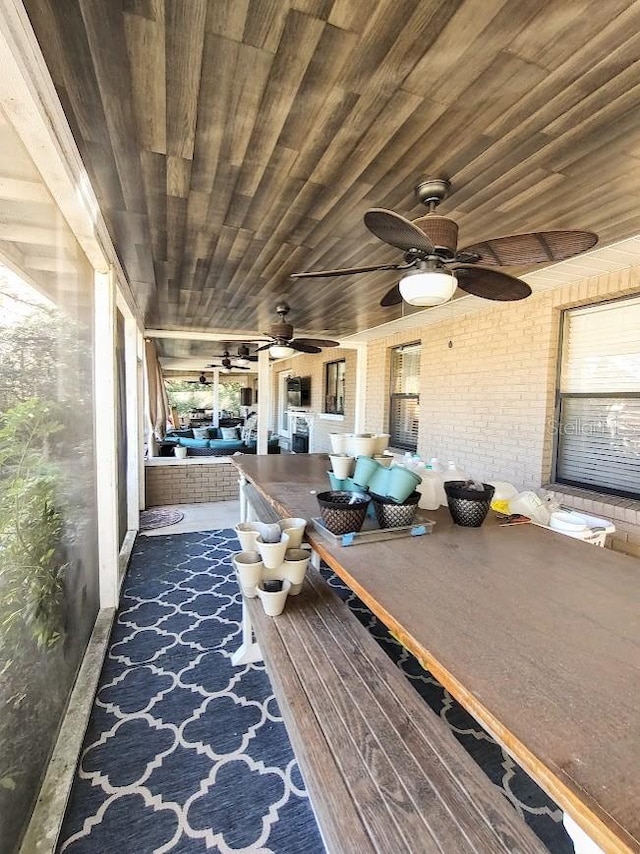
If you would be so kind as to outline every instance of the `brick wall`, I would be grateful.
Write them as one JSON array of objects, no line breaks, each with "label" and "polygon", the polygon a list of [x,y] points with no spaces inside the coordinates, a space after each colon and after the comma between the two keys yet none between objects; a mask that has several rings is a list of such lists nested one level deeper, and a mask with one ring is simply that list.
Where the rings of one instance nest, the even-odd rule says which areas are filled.
[{"label": "brick wall", "polygon": [[156,458],[145,462],[146,507],[177,504],[213,502],[238,499],[238,472],[227,458],[196,458],[180,461],[167,458]]},{"label": "brick wall", "polygon": [[[442,462],[452,459],[469,474],[482,479],[508,480],[521,489],[539,487],[550,480],[554,431],[553,425],[561,309],[640,292],[640,267],[595,277],[537,294],[521,302],[497,304],[485,311],[422,328],[418,327],[369,343],[368,356],[366,430],[382,432],[388,430],[389,384],[389,351],[392,347],[418,340],[422,342],[419,437],[418,452],[426,460],[436,455]],[[613,546],[629,553],[640,554],[640,502],[597,495],[584,496],[583,491],[563,489],[557,491],[564,502],[612,520],[618,529]]]}]

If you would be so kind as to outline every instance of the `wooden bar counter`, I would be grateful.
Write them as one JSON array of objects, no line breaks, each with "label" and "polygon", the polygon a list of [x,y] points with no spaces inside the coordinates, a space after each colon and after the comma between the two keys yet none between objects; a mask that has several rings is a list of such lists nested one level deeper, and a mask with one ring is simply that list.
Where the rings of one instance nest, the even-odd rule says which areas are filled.
[{"label": "wooden bar counter", "polygon": [[[308,527],[308,539],[317,552],[409,649],[605,851],[640,851],[640,561],[531,525],[499,527],[491,514],[480,529],[453,526],[446,508],[427,514],[437,521],[432,535],[342,547]],[[283,517],[302,516],[311,519],[320,515],[315,493],[328,489],[328,455],[234,456],[233,463]]]}]

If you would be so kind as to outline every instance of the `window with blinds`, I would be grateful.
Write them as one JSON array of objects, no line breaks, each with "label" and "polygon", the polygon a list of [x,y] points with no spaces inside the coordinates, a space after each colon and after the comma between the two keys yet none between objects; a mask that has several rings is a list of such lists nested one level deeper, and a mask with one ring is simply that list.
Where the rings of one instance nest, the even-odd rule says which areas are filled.
[{"label": "window with blinds", "polygon": [[421,348],[420,342],[391,349],[391,358],[390,419],[389,424],[390,439],[389,443],[392,447],[405,450],[416,450],[417,446],[419,417],[420,358]]},{"label": "window with blinds", "polygon": [[555,478],[557,482],[584,487],[622,496],[640,498],[640,299],[634,298],[565,312],[563,320],[563,343],[558,398]]}]

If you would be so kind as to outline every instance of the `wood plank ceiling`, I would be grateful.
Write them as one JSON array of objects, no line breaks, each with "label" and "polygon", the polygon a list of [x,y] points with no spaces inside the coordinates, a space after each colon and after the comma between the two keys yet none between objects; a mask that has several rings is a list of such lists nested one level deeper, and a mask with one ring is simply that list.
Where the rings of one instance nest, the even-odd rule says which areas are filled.
[{"label": "wood plank ceiling", "polygon": [[[387,207],[413,219],[425,212],[412,196],[417,179],[426,175],[450,178],[454,192],[439,209],[459,222],[461,246],[492,236],[540,229],[581,228],[598,232],[601,246],[637,233],[640,180],[640,2],[636,0],[310,0],[25,0],[25,5],[100,202],[107,224],[149,329],[251,332],[269,329],[278,299],[287,297],[296,334],[337,338],[396,318],[401,308],[380,309],[378,301],[395,280],[393,271],[304,282],[287,278],[292,271],[401,261],[400,252],[381,243],[365,229],[361,218],[368,207]],[[165,356],[191,355],[206,345],[164,340],[162,352]]]}]

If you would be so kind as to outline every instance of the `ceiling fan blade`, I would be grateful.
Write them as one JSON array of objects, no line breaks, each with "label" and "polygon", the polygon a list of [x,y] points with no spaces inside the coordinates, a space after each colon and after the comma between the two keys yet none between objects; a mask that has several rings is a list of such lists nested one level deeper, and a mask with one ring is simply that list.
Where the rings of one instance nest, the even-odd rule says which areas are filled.
[{"label": "ceiling fan blade", "polygon": [[454,268],[454,272],[459,288],[470,294],[487,299],[501,301],[514,301],[524,299],[532,293],[531,288],[523,281],[500,271],[471,265],[461,265]]},{"label": "ceiling fan blade", "polygon": [[321,353],[321,348],[317,346],[308,344],[302,343],[298,340],[292,340],[286,345],[297,351],[307,353]]},{"label": "ceiling fan blade", "polygon": [[401,304],[402,302],[402,297],[399,288],[399,284],[396,284],[386,293],[380,302],[380,306],[385,307]]},{"label": "ceiling fan blade", "polygon": [[489,239],[460,249],[460,255],[469,253],[477,255],[480,262],[485,265],[498,266],[538,263],[547,263],[566,259],[591,249],[598,242],[598,237],[595,233],[587,231],[556,230],[513,235]]},{"label": "ceiling fan blade", "polygon": [[424,233],[411,221],[392,211],[378,208],[374,208],[367,211],[364,216],[365,226],[379,239],[406,252],[413,250],[430,254],[434,251],[434,245]]},{"label": "ceiling fan blade", "polygon": [[257,353],[261,351],[269,349],[269,347],[273,346],[274,341],[271,341],[258,348],[253,352]]},{"label": "ceiling fan blade", "polygon": [[400,269],[405,265],[387,264],[382,265],[372,265],[360,267],[348,268],[332,270],[294,273],[290,274],[290,278],[294,279],[305,278],[312,278],[329,277],[378,271],[381,270]]},{"label": "ceiling fan blade", "polygon": [[291,341],[291,344],[300,344],[322,348],[325,347],[335,347],[340,346],[338,342],[332,340],[300,337],[297,337]]}]

